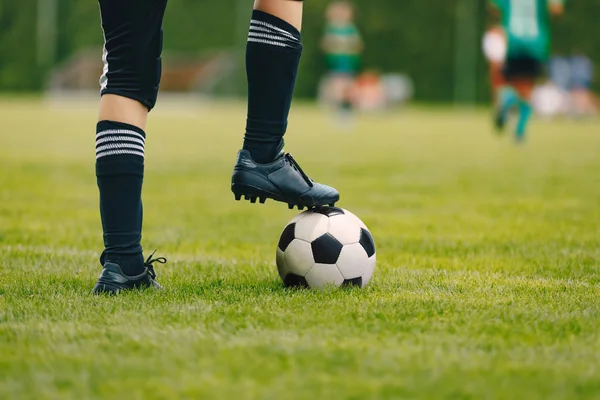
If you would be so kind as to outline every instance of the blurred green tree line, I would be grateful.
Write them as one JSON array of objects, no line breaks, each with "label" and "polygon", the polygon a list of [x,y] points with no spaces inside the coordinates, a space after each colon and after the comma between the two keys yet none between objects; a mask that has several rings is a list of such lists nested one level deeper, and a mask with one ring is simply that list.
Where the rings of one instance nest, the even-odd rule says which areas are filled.
[{"label": "blurred green tree line", "polygon": [[[454,97],[456,70],[462,65],[458,59],[467,48],[467,54],[474,55],[468,75],[475,79],[473,97],[480,102],[488,99],[487,67],[480,50],[481,37],[488,23],[487,0],[353,0],[357,8],[357,23],[365,39],[366,47],[364,58],[365,68],[386,72],[407,73],[415,82],[417,100],[433,102],[451,101]],[[79,49],[93,47],[100,49],[102,42],[98,3],[92,0],[56,0],[57,12],[56,52],[50,65],[40,64],[37,59],[38,19],[37,6],[41,0],[0,0],[0,91],[35,91],[43,88],[46,76],[51,68],[64,62]],[[201,53],[222,48],[237,49],[242,59],[251,1],[247,0],[170,0],[164,22],[165,36],[165,57],[171,52]],[[600,0],[574,0],[567,3],[567,14],[554,22],[554,52],[564,54],[577,50],[589,55],[600,67],[600,41],[596,39]],[[303,38],[305,48],[297,90],[297,96],[310,97],[315,95],[318,82],[324,70],[323,59],[319,46],[327,0],[310,0],[305,3]],[[463,2],[468,5],[468,14],[458,17]],[[241,83],[240,94],[244,90]]]}]

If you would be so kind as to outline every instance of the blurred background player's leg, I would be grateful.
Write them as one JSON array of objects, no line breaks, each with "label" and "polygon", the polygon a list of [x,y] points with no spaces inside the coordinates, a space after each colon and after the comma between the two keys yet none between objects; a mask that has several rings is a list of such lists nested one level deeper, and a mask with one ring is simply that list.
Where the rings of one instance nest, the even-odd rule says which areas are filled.
[{"label": "blurred background player's leg", "polygon": [[515,132],[517,141],[523,140],[526,132],[527,125],[531,117],[532,113],[531,97],[537,76],[541,73],[541,63],[532,60],[531,62],[535,63],[536,67],[531,66],[533,70],[530,77],[516,78],[508,82],[513,86],[519,95],[518,104],[519,116]]},{"label": "blurred background player's leg", "polygon": [[522,56],[524,57],[509,57],[505,64],[503,72],[506,84],[500,91],[500,105],[496,121],[496,125],[501,129],[504,125],[509,111],[513,108],[517,108],[519,116],[515,131],[515,136],[517,141],[522,141],[525,135],[527,126],[533,111],[531,104],[531,98],[537,77],[541,74],[542,68],[542,62],[532,57]]},{"label": "blurred background player's leg", "polygon": [[[515,92],[511,87],[507,86],[503,76],[503,71],[507,50],[506,36],[502,28],[496,24],[495,18],[494,23],[486,32],[483,39],[483,51],[489,65],[490,86],[492,90],[492,96],[495,118],[495,125],[501,133],[506,122],[509,110],[514,106],[514,101],[517,97]],[[496,13],[492,12],[492,16],[496,18],[500,17]]]},{"label": "blurred background player's leg", "polygon": [[509,83],[505,81],[503,85],[498,88],[497,95],[497,100],[495,118],[495,125],[499,132],[503,132],[505,126],[510,113],[519,103],[519,96],[517,92]]},{"label": "blurred background player's leg", "polygon": [[335,189],[314,182],[308,178],[291,156],[282,154],[284,144],[283,137],[287,129],[288,120],[302,49],[300,30],[302,20],[303,2],[294,0],[256,0],[250,24],[246,52],[246,65],[248,84],[248,113],[243,148],[239,153],[232,178],[232,190],[238,200],[243,196],[253,202],[259,199],[263,203],[268,197],[277,201],[287,202],[290,206],[306,207],[333,204],[339,199],[339,194]]},{"label": "blurred background player's leg", "polygon": [[503,71],[506,84],[500,91],[500,105],[496,123],[499,128],[504,127],[508,112],[512,109],[516,107],[519,115],[515,131],[517,141],[523,140],[526,132],[527,125],[531,117],[532,113],[531,99],[536,79],[541,74],[542,66],[541,61],[530,57],[509,57],[506,62]]},{"label": "blurred background player's leg", "polygon": [[[141,244],[142,216],[142,202],[141,198],[144,169],[145,128],[148,113],[155,105],[161,73],[162,22],[167,0],[99,0],[105,44],[103,54],[104,72],[101,78],[102,95],[96,133],[96,172],[100,198],[100,209],[105,247],[100,260],[106,271],[107,265],[117,265],[125,276],[142,276],[138,281],[134,280],[130,284],[148,283]],[[109,277],[121,271],[112,271],[112,275],[103,273],[95,289],[98,292],[114,290],[119,282],[109,282]]]},{"label": "blurred background player's leg", "polygon": [[[494,18],[494,22],[485,33],[482,42],[483,52],[488,62],[489,68],[489,73],[490,85],[492,92],[492,98],[494,106],[498,108],[500,91],[504,85],[504,79],[502,73],[502,69],[506,58],[507,46],[505,33],[497,20]],[[497,14],[493,13],[492,15],[496,18],[498,18]]]}]

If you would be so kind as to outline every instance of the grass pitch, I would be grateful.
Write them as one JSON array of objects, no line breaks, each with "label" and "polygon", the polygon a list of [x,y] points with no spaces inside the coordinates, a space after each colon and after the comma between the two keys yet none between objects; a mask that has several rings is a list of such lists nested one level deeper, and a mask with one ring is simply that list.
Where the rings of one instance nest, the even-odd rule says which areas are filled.
[{"label": "grass pitch", "polygon": [[242,105],[172,108],[165,102],[150,118],[146,151],[144,247],[170,260],[157,268],[164,292],[130,293],[113,298],[89,295],[100,269],[101,236],[94,171],[94,106],[49,108],[36,100],[0,100],[0,398],[20,399],[71,398],[337,399],[418,398],[529,399],[600,398],[600,131],[597,122],[536,121],[526,146],[515,147],[509,137],[493,136],[487,112],[417,110],[359,118],[355,132],[338,132],[327,116],[312,107],[296,105],[290,124],[288,148],[312,177],[339,188],[343,196],[340,205],[359,215],[372,230],[378,249],[378,264],[372,285],[362,290],[314,292],[282,289],[273,260],[280,230],[295,214],[282,204],[235,203],[229,187],[230,173],[241,141],[245,112]]}]

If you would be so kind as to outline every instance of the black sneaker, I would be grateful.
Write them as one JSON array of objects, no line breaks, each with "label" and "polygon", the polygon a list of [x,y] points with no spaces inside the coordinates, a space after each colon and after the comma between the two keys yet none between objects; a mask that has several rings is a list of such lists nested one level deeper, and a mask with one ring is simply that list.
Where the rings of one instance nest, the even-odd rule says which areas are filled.
[{"label": "black sneaker", "polygon": [[157,262],[164,264],[167,260],[163,256],[152,260],[153,252],[148,258],[144,264],[144,272],[135,276],[128,276],[123,273],[119,265],[109,261],[105,263],[101,274],[93,290],[93,294],[98,294],[105,293],[114,295],[123,290],[138,289],[152,287],[158,289],[162,289],[160,285],[155,281],[156,275],[152,263]]},{"label": "black sneaker", "polygon": [[303,171],[291,155],[282,153],[271,163],[263,164],[256,163],[247,150],[240,150],[233,174],[231,187],[236,199],[241,200],[242,196],[253,203],[258,199],[262,204],[268,199],[287,203],[292,210],[296,206],[300,210],[307,208],[327,206],[334,206],[339,199],[339,194],[337,190],[325,185],[313,182]]}]

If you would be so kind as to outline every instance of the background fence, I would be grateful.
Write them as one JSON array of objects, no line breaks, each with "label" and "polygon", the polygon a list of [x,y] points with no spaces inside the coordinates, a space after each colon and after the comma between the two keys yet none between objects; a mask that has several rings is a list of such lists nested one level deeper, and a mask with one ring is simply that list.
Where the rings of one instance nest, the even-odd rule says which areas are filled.
[{"label": "background fence", "polygon": [[[411,76],[416,86],[415,100],[431,102],[480,102],[488,99],[487,67],[480,50],[481,36],[487,25],[487,0],[354,0],[358,10],[357,22],[366,42],[365,67],[383,72],[402,72]],[[44,88],[50,71],[68,61],[77,51],[88,48],[98,49],[98,63],[102,39],[97,2],[89,0],[0,0],[0,91],[38,91]],[[224,49],[234,50],[240,60],[231,91],[241,95],[244,91],[242,59],[251,0],[170,0],[165,20],[165,59],[171,54],[198,55]],[[600,42],[597,38],[600,0],[573,0],[567,3],[567,13],[559,20],[554,21],[554,53],[566,54],[576,50],[584,52],[600,66]],[[318,81],[325,69],[318,44],[324,23],[323,15],[328,0],[311,0],[306,2],[303,35],[305,50],[296,94],[300,97],[312,97],[316,93]]]}]

